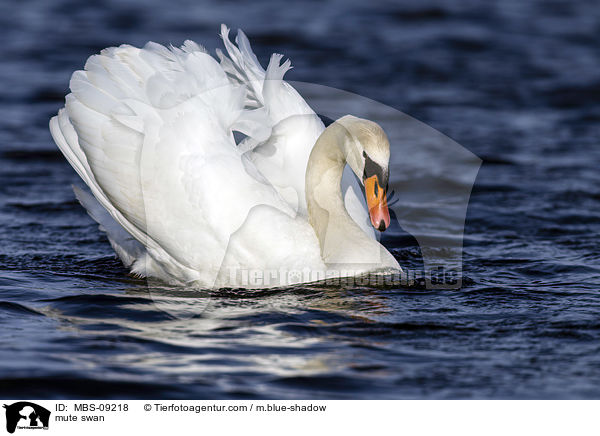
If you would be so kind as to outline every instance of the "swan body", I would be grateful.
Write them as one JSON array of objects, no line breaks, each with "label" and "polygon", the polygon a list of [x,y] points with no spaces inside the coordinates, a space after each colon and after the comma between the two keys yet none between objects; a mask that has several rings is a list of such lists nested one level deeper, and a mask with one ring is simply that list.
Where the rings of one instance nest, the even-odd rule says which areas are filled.
[{"label": "swan body", "polygon": [[[219,62],[198,45],[188,40],[181,48],[167,48],[151,42],[141,49],[126,45],[109,48],[89,58],[83,70],[73,73],[64,107],[50,122],[50,131],[57,145],[92,193],[74,187],[77,198],[104,230],[118,256],[133,273],[179,284],[192,284],[203,288],[279,286],[317,278],[351,275],[384,268],[400,269],[392,255],[377,240],[372,226],[387,227],[384,172],[389,160],[389,143],[380,127],[371,122],[346,115],[326,129],[321,120],[283,76],[290,67],[289,60],[281,63],[281,55],[273,55],[266,70],[261,67],[241,30],[236,39],[237,46],[230,41],[227,27],[222,26],[222,35],[227,53],[217,51]],[[381,184],[376,199],[379,209],[368,208],[361,192],[360,176],[365,184]],[[308,279],[298,277],[298,271],[317,273]],[[248,284],[248,276],[260,277],[256,285]],[[380,176],[367,174],[370,167]]]}]

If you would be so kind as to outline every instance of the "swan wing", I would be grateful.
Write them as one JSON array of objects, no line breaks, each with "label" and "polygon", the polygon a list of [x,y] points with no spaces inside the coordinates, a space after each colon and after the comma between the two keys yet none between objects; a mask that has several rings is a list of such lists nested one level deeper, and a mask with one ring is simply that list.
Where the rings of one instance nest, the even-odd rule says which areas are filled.
[{"label": "swan wing", "polygon": [[[282,54],[272,54],[266,70],[262,68],[251,48],[249,41],[244,33],[239,29],[234,43],[230,40],[228,27],[221,25],[221,34],[227,53],[217,50],[221,65],[231,82],[247,88],[245,106],[262,112],[270,132],[267,139],[247,138],[240,146],[264,177],[277,189],[280,194],[300,215],[307,215],[305,192],[305,177],[309,156],[316,141],[325,128],[322,121],[299,93],[290,84],[283,80],[284,75],[292,67],[289,59],[282,63]],[[362,187],[350,169],[346,166],[342,181],[342,190],[346,208],[353,219],[369,237],[375,238],[375,232],[370,222]]]},{"label": "swan wing", "polygon": [[76,197],[83,207],[87,210],[89,215],[99,224],[99,229],[106,233],[113,248],[126,267],[131,268],[137,260],[143,257],[146,253],[146,249],[140,242],[135,239],[120,225],[113,219],[105,208],[96,200],[94,196],[77,186],[72,186]]},{"label": "swan wing", "polygon": [[298,212],[306,216],[306,205],[304,184],[306,167],[310,153],[315,142],[324,129],[323,123],[298,92],[289,84],[282,79],[291,66],[289,59],[282,63],[282,54],[272,54],[266,70],[262,68],[252,50],[245,34],[239,29],[234,44],[229,37],[229,29],[223,25],[220,31],[227,53],[217,50],[221,65],[230,81],[247,89],[245,106],[260,112],[269,131],[265,138],[249,137],[239,144],[241,151],[246,154],[255,166],[276,189],[281,196]]},{"label": "swan wing", "polygon": [[[95,199],[118,225],[109,237],[113,243],[125,238],[119,227],[147,249],[142,257],[136,244],[131,244],[119,255],[131,262],[127,256],[137,256],[133,271],[179,281],[195,281],[211,287],[218,274],[229,243],[229,237],[243,225],[250,210],[259,204],[291,217],[293,211],[253,165],[236,146],[232,131],[239,131],[256,140],[266,137],[262,115],[246,107],[246,88],[232,83],[221,66],[198,45],[187,41],[181,48],[167,48],[150,42],[141,50],[127,45],[107,49],[89,59],[84,70],[73,73],[65,107],[50,122],[51,133],[60,149],[90,189]],[[104,228],[108,220],[103,216]]]}]

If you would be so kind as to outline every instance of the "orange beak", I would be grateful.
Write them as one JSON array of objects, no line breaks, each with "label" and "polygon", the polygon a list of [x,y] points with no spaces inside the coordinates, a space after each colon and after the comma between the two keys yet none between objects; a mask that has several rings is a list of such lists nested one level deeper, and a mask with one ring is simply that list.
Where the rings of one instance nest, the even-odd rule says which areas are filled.
[{"label": "orange beak", "polygon": [[383,231],[389,227],[390,223],[390,217],[387,202],[387,197],[386,190],[379,185],[378,177],[375,175],[364,180],[364,184],[366,196],[367,204],[369,211],[370,219],[373,227],[380,231]]}]

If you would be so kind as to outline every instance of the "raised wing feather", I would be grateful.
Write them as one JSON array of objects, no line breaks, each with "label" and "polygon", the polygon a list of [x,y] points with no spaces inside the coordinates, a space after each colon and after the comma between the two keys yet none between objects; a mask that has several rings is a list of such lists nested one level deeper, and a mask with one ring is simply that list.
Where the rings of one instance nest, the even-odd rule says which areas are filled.
[{"label": "raised wing feather", "polygon": [[[251,111],[244,110],[245,88],[231,84],[219,64],[195,44],[188,42],[180,49],[169,49],[150,43],[143,49],[123,46],[106,50],[89,60],[85,70],[74,73],[65,107],[49,124],[56,143],[91,190],[94,196],[121,228],[146,247],[148,257],[139,258],[135,270],[149,275],[157,264],[164,268],[157,274],[185,281],[196,281],[208,286],[214,282],[230,236],[242,225],[250,209],[258,204],[271,206],[291,215],[291,210],[269,184],[250,175],[233,140],[232,130],[240,130],[250,137],[259,137],[265,123]],[[133,254],[124,252],[123,261]],[[138,264],[149,261],[152,265]]]},{"label": "raised wing feather", "polygon": [[[221,25],[221,34],[227,53],[217,52],[221,65],[231,82],[247,87],[246,107],[265,110],[270,134],[266,140],[262,140],[256,136],[249,138],[240,145],[241,149],[290,205],[301,215],[307,216],[305,192],[305,175],[309,157],[313,146],[325,127],[321,120],[304,99],[290,84],[282,79],[291,66],[289,59],[282,63],[282,54],[272,54],[266,71],[262,68],[252,50],[245,34],[240,29],[235,39],[237,46],[230,41],[228,27]],[[375,239],[375,233],[369,219],[365,200],[360,185],[350,169],[346,168],[342,182],[342,187],[346,208],[350,215],[366,234]]]}]

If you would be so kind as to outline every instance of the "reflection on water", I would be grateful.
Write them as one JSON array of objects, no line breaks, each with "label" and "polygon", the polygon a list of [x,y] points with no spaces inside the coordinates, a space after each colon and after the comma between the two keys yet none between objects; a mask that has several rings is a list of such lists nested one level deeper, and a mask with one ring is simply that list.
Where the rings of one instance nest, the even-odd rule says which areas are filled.
[{"label": "reflection on water", "polygon": [[[344,289],[315,286],[265,291],[225,290],[212,292],[185,290],[163,286],[147,287],[141,283],[137,286],[125,287],[120,294],[91,294],[62,297],[38,302],[35,313],[44,315],[56,323],[57,334],[66,336],[54,342],[72,350],[65,358],[60,346],[49,354],[75,365],[85,361],[92,373],[95,367],[104,371],[127,374],[127,380],[146,380],[149,375],[157,373],[182,385],[193,383],[196,392],[198,379],[203,380],[214,389],[214,379],[226,384],[245,376],[250,380],[247,395],[260,396],[261,390],[285,396],[286,386],[298,384],[290,397],[301,396],[304,389],[300,380],[315,380],[317,391],[328,392],[328,383],[343,384],[368,386],[370,378],[391,375],[387,355],[401,355],[414,359],[424,359],[418,352],[398,349],[389,343],[395,332],[441,328],[435,325],[399,323],[398,296],[403,293],[406,298],[433,296],[430,291],[418,290]],[[380,354],[379,359],[373,359],[374,354]]]}]

